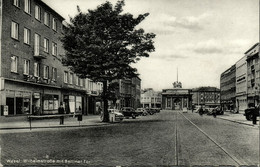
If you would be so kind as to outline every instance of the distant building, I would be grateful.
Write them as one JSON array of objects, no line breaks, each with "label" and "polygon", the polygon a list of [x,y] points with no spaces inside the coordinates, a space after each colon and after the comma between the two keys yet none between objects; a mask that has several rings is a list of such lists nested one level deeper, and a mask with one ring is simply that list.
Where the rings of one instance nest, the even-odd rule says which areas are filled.
[{"label": "distant building", "polygon": [[201,105],[207,107],[213,108],[219,106],[220,106],[220,89],[219,89],[215,87],[198,87],[200,88],[196,88],[192,89],[192,104],[195,106],[199,106]]},{"label": "distant building", "polygon": [[191,89],[183,89],[182,86],[181,82],[176,81],[176,82],[173,83],[173,89],[163,89],[162,92],[162,109],[171,110],[177,110],[190,109],[192,105],[192,98]]},{"label": "distant building", "polygon": [[248,107],[247,98],[247,60],[246,62],[247,57],[246,55],[240,59],[236,64],[236,107],[238,112],[242,112],[243,111]]},{"label": "distant building", "polygon": [[232,66],[222,73],[220,79],[220,102],[222,110],[227,111],[225,110],[230,110],[234,111],[236,107],[236,65],[232,65]]},{"label": "distant building", "polygon": [[141,97],[141,106],[144,108],[161,108],[161,100],[162,102],[161,92],[154,91],[152,88],[150,88],[142,90]]},{"label": "distant building", "polygon": [[141,80],[139,77],[135,77],[131,79],[119,79],[112,82],[118,82],[119,86],[118,90],[116,91],[117,93],[118,98],[114,107],[118,109],[122,109],[120,108],[125,107],[139,108],[141,105]]},{"label": "distant building", "polygon": [[247,94],[248,105],[257,105],[259,102],[259,98],[260,80],[260,70],[259,65],[260,67],[259,56],[259,43],[256,43],[255,45],[251,47],[248,51],[244,52],[247,57],[246,62],[247,60],[247,78],[248,76],[247,83],[247,90],[248,96]]}]

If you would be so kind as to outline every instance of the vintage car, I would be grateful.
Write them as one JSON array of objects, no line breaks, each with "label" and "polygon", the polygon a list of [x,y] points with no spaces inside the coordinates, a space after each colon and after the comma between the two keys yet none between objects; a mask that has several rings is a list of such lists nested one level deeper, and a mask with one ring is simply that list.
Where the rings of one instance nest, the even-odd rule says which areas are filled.
[{"label": "vintage car", "polygon": [[109,118],[111,119],[112,117],[111,113],[112,114],[114,114],[114,116],[115,120],[109,120],[112,122],[117,121],[122,121],[124,119],[124,115],[121,113],[120,113],[118,109],[108,109],[108,113],[110,114]]},{"label": "vintage car", "polygon": [[245,109],[244,117],[245,116],[247,120],[252,121],[253,119],[253,115],[255,112],[256,116],[259,116],[259,109],[257,110],[256,111],[255,107],[252,107]]},{"label": "vintage car", "polygon": [[149,114],[147,113],[146,109],[142,108],[137,108],[136,111],[139,115],[139,116],[142,115],[140,116],[145,116]]},{"label": "vintage car", "polygon": [[140,115],[135,111],[135,109],[131,107],[123,107],[120,111],[124,116],[124,117],[128,118],[131,117],[134,119],[138,116]]}]

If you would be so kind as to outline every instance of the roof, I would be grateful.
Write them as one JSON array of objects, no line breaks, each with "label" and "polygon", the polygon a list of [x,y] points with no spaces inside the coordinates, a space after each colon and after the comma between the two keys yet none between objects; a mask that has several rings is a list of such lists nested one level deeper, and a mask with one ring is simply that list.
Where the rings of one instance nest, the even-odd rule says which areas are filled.
[{"label": "roof", "polygon": [[243,54],[247,54],[249,52],[258,45],[260,44],[258,43],[257,43],[254,45]]},{"label": "roof", "polygon": [[200,92],[210,91],[208,92],[216,91],[220,91],[220,89],[216,87],[212,87],[208,86],[209,87],[200,87],[192,89],[193,92],[197,91],[197,92],[201,91]]},{"label": "roof", "polygon": [[56,16],[60,17],[60,18],[62,21],[66,19],[58,13],[52,8],[44,2],[41,0],[34,0],[43,6],[47,8],[52,12],[55,13]]}]

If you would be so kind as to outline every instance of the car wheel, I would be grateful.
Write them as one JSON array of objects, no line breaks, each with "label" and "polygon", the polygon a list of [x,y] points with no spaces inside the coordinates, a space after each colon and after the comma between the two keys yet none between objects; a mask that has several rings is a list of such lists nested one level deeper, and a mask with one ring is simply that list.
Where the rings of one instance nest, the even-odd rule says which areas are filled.
[{"label": "car wheel", "polygon": [[246,118],[248,121],[252,121],[253,117],[253,115],[252,114],[248,114],[247,116],[246,114]]},{"label": "car wheel", "polygon": [[136,117],[136,115],[134,114],[132,114],[132,118],[135,119]]}]

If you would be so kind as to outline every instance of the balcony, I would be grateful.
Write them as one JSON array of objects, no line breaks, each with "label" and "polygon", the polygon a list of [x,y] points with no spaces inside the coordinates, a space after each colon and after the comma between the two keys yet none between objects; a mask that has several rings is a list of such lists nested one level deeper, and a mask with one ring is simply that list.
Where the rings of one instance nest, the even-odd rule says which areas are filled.
[{"label": "balcony", "polygon": [[36,45],[34,45],[34,52],[33,56],[34,54],[34,58],[41,59],[46,59],[48,55],[48,53],[44,51],[44,47]]}]

